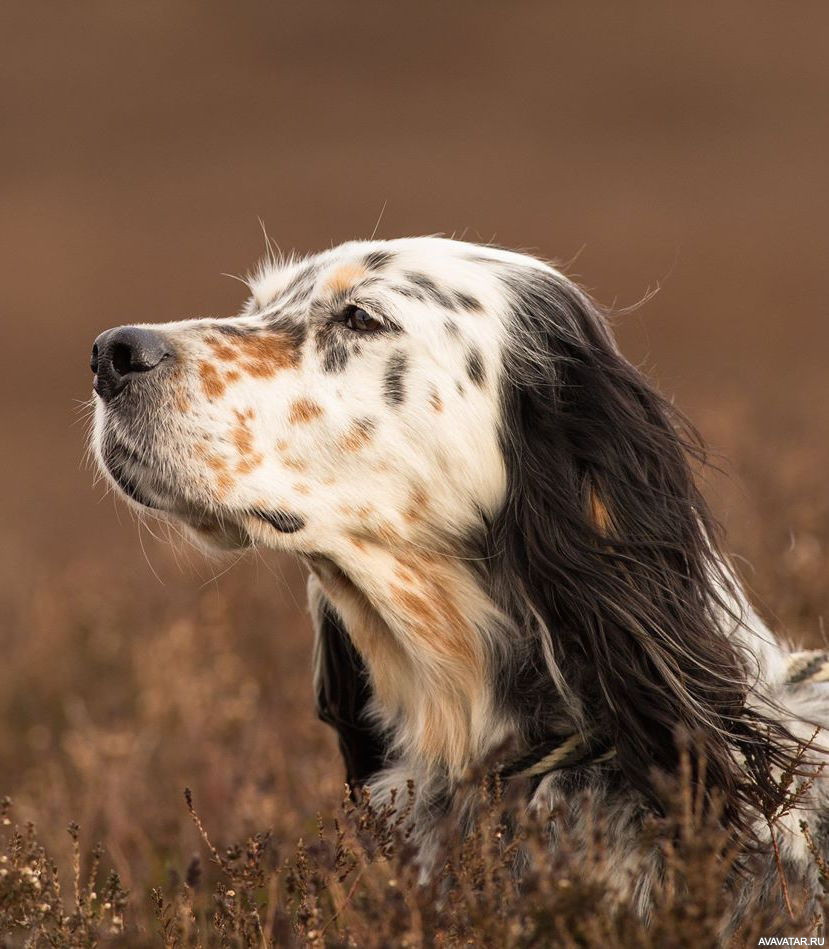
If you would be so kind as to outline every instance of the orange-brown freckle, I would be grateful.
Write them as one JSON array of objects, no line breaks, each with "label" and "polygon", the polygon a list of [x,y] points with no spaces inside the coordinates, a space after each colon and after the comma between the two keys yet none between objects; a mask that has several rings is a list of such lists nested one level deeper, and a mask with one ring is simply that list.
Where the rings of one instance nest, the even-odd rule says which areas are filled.
[{"label": "orange-brown freckle", "polygon": [[248,473],[264,461],[262,454],[254,450],[253,435],[249,427],[249,421],[253,416],[253,411],[249,409],[242,413],[236,411],[238,422],[232,432],[232,439],[238,452],[241,457],[235,468],[237,473],[244,474]]},{"label": "orange-brown freckle", "polygon": [[357,281],[366,276],[366,271],[363,267],[353,264],[349,264],[341,267],[331,275],[327,282],[327,288],[334,293],[346,291]]},{"label": "orange-brown freckle", "polygon": [[279,370],[296,367],[299,361],[299,350],[296,342],[283,332],[241,337],[239,341],[239,353],[242,358],[241,368],[254,377],[265,377],[273,375]]},{"label": "orange-brown freckle", "polygon": [[427,621],[436,619],[436,615],[429,603],[426,599],[400,587],[392,586],[392,597],[394,601],[400,605],[410,614],[418,619]]},{"label": "orange-brown freckle", "polygon": [[350,539],[352,545],[363,552],[367,548],[364,542],[357,538],[353,537]]},{"label": "orange-brown freckle", "polygon": [[373,436],[373,424],[364,419],[356,419],[349,427],[345,434],[338,442],[338,446],[343,452],[353,453],[358,451],[363,447],[370,442]]},{"label": "orange-brown freckle", "polygon": [[208,344],[217,357],[226,361],[232,361],[236,359],[238,355],[237,351],[222,340],[208,340]]},{"label": "orange-brown freckle", "polygon": [[323,410],[316,402],[304,398],[300,398],[292,403],[289,410],[288,421],[292,424],[302,424],[307,423],[318,417],[322,414]]},{"label": "orange-brown freckle", "polygon": [[378,538],[385,543],[390,544],[397,543],[401,541],[400,533],[390,524],[388,522],[384,522],[376,527],[374,532]]},{"label": "orange-brown freckle", "polygon": [[238,462],[235,468],[235,471],[240,474],[247,474],[259,465],[260,465],[263,459],[262,455],[258,453],[254,453],[246,458]]},{"label": "orange-brown freckle", "polygon": [[205,362],[201,362],[198,369],[202,388],[209,400],[213,400],[220,397],[224,392],[226,388],[226,384],[216,369],[211,363]]},{"label": "orange-brown freckle", "polygon": [[293,490],[298,494],[302,495],[306,495],[310,494],[310,488],[308,484],[300,482],[293,485]]},{"label": "orange-brown freckle", "polygon": [[244,423],[240,422],[233,430],[232,437],[235,446],[240,454],[247,454],[253,451],[253,436],[251,431]]},{"label": "orange-brown freckle", "polygon": [[411,522],[420,520],[428,503],[428,497],[425,491],[421,489],[415,489],[412,493],[409,506],[404,514],[405,519]]},{"label": "orange-brown freckle", "polygon": [[234,484],[232,477],[226,473],[223,473],[218,476],[216,484],[217,484],[217,497],[220,499],[226,495],[233,486]]},{"label": "orange-brown freckle", "polygon": [[282,452],[286,451],[288,448],[288,442],[284,440],[280,440],[276,442],[275,447],[277,451]]},{"label": "orange-brown freckle", "polygon": [[433,391],[430,396],[430,402],[431,406],[436,413],[439,413],[443,411],[444,405],[442,400],[437,391]]},{"label": "orange-brown freckle", "polygon": [[282,463],[287,467],[292,470],[300,472],[306,471],[308,466],[306,462],[300,459],[293,457],[284,458]]},{"label": "orange-brown freckle", "polygon": [[590,504],[592,520],[594,524],[601,533],[608,533],[611,523],[611,519],[608,510],[606,506],[595,490],[590,490]]},{"label": "orange-brown freckle", "polygon": [[184,414],[190,410],[191,406],[191,402],[185,393],[180,391],[175,393],[175,405],[178,411]]}]

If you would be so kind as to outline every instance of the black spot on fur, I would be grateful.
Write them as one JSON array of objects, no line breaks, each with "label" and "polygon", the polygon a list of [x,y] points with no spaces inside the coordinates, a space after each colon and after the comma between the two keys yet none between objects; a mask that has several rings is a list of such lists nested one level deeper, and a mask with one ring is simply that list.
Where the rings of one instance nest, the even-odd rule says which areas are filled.
[{"label": "black spot on fur", "polygon": [[456,339],[460,337],[461,334],[460,329],[454,320],[447,318],[444,324],[446,330],[449,335]]},{"label": "black spot on fur", "polygon": [[447,309],[455,309],[455,304],[450,294],[441,289],[431,278],[424,274],[413,272],[407,272],[405,276],[409,280],[411,284],[418,288],[426,297],[441,306]]},{"label": "black spot on fur", "polygon": [[383,385],[384,396],[388,404],[392,406],[399,406],[405,398],[404,376],[408,365],[407,357],[402,353],[395,353],[388,362],[384,376]]},{"label": "black spot on fur", "polygon": [[318,270],[316,264],[310,264],[301,268],[290,281],[281,295],[283,298],[307,296],[313,288]]},{"label": "black spot on fur", "polygon": [[257,509],[250,512],[253,515],[265,521],[278,531],[282,533],[294,533],[302,529],[305,525],[304,519],[298,515],[283,511],[265,511]]},{"label": "black spot on fur", "polygon": [[471,381],[479,387],[483,386],[485,381],[485,373],[481,354],[478,349],[473,347],[467,352],[466,363],[467,373]]},{"label": "black spot on fur", "polygon": [[337,373],[343,371],[348,363],[349,355],[348,349],[341,340],[333,339],[327,344],[322,356],[322,367],[325,372],[330,373]]},{"label": "black spot on fur", "polygon": [[236,338],[246,336],[251,332],[250,328],[242,328],[231,323],[217,323],[211,328],[222,335]]},{"label": "black spot on fur", "polygon": [[337,373],[343,371],[349,360],[350,350],[346,343],[339,326],[332,323],[324,323],[315,330],[315,346],[320,357],[322,368],[325,373]]},{"label": "black spot on fur", "polygon": [[506,266],[503,261],[497,259],[486,255],[477,253],[472,253],[465,256],[466,260],[472,263],[481,264],[492,267],[499,268]]},{"label": "black spot on fur", "polygon": [[292,345],[297,349],[301,348],[305,341],[307,336],[307,325],[303,319],[295,318],[280,320],[274,328],[289,338]]},{"label": "black spot on fur", "polygon": [[394,257],[394,253],[387,251],[377,250],[367,254],[363,262],[366,269],[371,270],[378,270],[384,268]]},{"label": "black spot on fur", "polygon": [[457,308],[465,310],[468,312],[480,312],[483,308],[480,301],[470,295],[460,291],[453,291],[453,295]]},{"label": "black spot on fur", "polygon": [[408,299],[412,299],[421,302],[425,302],[427,299],[427,295],[416,287],[408,285],[399,285],[388,288],[393,292],[398,294]]}]

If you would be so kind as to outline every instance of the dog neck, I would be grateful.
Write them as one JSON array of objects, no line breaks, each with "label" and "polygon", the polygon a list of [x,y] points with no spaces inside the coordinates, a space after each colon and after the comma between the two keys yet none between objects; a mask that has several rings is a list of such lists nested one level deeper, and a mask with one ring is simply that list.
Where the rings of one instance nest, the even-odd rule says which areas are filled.
[{"label": "dog neck", "polygon": [[311,566],[368,669],[373,693],[371,712],[381,727],[391,736],[395,752],[418,773],[444,774],[454,781],[461,778],[469,768],[510,737],[515,729],[506,713],[496,710],[493,666],[497,649],[491,633],[500,624],[498,611],[468,567],[456,557],[410,549],[403,553],[364,541],[346,572],[327,558],[314,558]]}]

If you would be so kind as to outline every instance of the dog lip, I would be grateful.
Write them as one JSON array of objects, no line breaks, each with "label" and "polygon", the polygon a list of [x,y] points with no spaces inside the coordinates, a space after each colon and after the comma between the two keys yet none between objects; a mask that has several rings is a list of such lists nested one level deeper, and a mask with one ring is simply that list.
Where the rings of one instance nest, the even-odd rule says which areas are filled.
[{"label": "dog lip", "polygon": [[260,509],[250,510],[250,514],[266,522],[276,530],[282,533],[295,533],[302,529],[305,525],[305,520],[298,515],[288,512],[280,510],[270,511],[265,511]]},{"label": "dog lip", "polygon": [[107,463],[107,469],[120,488],[130,499],[143,506],[152,509],[159,509],[157,505],[149,500],[141,491],[135,481],[127,476],[121,471],[116,470]]},{"label": "dog lip", "polygon": [[110,437],[106,442],[101,454],[104,465],[109,473],[123,493],[138,504],[151,509],[160,510],[159,506],[148,499],[139,487],[134,478],[130,477],[124,473],[123,466],[126,461],[136,464],[141,464],[140,459],[133,450]]}]

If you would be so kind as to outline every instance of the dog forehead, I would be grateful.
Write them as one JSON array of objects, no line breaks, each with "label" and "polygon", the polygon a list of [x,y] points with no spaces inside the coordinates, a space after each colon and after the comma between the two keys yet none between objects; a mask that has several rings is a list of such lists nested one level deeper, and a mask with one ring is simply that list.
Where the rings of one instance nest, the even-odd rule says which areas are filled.
[{"label": "dog forehead", "polygon": [[[303,295],[336,295],[345,293],[360,282],[386,283],[403,291],[409,288],[420,289],[422,298],[440,304],[452,299],[463,308],[484,310],[503,299],[503,289],[498,277],[503,265],[537,263],[530,258],[495,248],[442,238],[421,237],[379,241],[351,241],[309,257],[277,260],[272,257],[262,261],[248,282],[256,308],[264,308],[278,299]],[[484,299],[478,300],[473,291]]]}]

